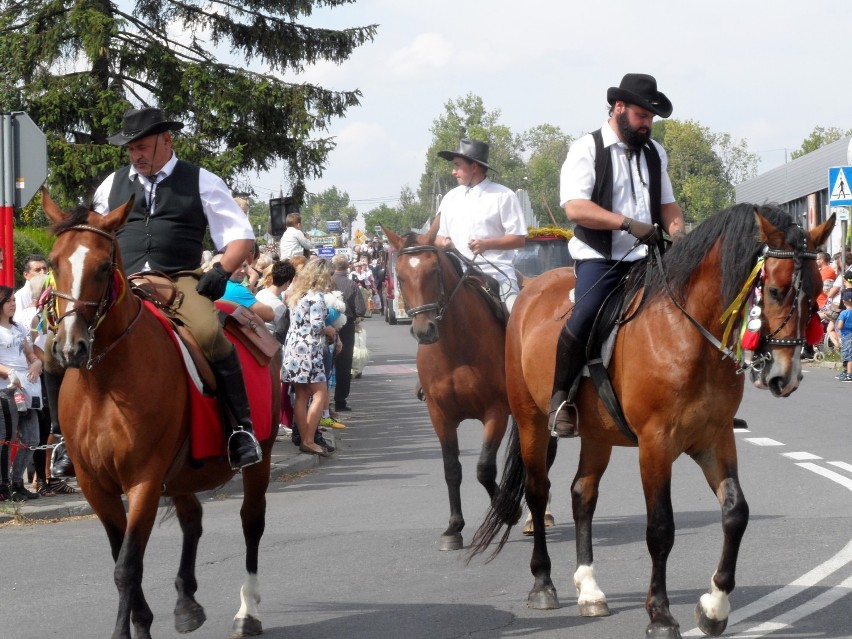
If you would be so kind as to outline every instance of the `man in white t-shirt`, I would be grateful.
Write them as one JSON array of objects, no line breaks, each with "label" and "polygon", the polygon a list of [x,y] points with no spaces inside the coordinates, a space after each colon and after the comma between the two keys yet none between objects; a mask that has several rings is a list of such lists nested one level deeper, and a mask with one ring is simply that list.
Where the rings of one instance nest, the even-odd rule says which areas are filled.
[{"label": "man in white t-shirt", "polygon": [[301,230],[302,224],[302,219],[300,213],[289,213],[286,218],[286,224],[287,228],[282,236],[280,243],[279,258],[283,260],[298,256],[307,256],[305,251],[309,252],[313,250],[313,246]]},{"label": "man in white t-shirt", "polygon": [[466,138],[459,141],[456,151],[441,151],[438,156],[453,163],[452,173],[459,185],[444,196],[439,208],[440,224],[436,244],[440,249],[453,247],[476,264],[485,273],[495,278],[500,286],[500,295],[510,311],[519,292],[519,288],[513,264],[516,249],[524,246],[527,231],[522,208],[516,195],[511,189],[491,181],[487,176],[489,145],[484,142]]}]

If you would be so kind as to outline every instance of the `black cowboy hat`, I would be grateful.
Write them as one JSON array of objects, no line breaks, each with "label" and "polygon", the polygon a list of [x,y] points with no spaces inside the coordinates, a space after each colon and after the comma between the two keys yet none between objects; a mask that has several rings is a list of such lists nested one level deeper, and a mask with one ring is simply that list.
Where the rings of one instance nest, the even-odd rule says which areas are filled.
[{"label": "black cowboy hat", "polygon": [[617,99],[638,106],[651,112],[660,117],[667,118],[671,115],[673,109],[671,101],[661,92],[657,91],[657,84],[653,75],[628,73],[623,78],[619,87],[609,87],[607,94],[607,101],[612,106]]},{"label": "black cowboy hat", "polygon": [[126,111],[123,117],[121,131],[107,138],[108,142],[113,145],[122,146],[140,138],[170,130],[179,130],[183,128],[183,123],[167,120],[163,110],[153,107],[145,107],[140,109],[132,108]]},{"label": "black cowboy hat", "polygon": [[467,138],[462,138],[459,142],[456,151],[440,151],[437,155],[443,159],[451,161],[455,158],[460,157],[469,161],[477,163],[488,169],[497,171],[488,164],[489,144],[484,142]]}]

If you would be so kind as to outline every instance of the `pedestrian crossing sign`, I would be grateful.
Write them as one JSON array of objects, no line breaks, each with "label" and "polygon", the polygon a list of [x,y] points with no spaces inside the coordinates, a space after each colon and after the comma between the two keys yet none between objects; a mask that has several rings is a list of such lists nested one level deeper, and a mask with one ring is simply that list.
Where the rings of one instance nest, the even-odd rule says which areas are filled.
[{"label": "pedestrian crossing sign", "polygon": [[843,167],[833,167],[829,168],[829,204],[832,206],[845,206],[852,205],[852,186],[849,185],[852,181],[852,166],[845,166]]}]

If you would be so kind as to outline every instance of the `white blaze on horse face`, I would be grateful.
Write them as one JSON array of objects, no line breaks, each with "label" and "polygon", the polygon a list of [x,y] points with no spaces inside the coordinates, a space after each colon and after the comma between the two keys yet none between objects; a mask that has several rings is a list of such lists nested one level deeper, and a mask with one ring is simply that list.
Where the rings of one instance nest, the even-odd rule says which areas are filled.
[{"label": "white blaze on horse face", "polygon": [[[79,245],[69,258],[72,279],[71,284],[70,297],[75,300],[79,299],[81,294],[85,262],[89,249],[87,246]],[[67,307],[74,303],[68,300],[65,300],[66,309],[59,309],[60,316],[65,315],[60,324],[64,326],[64,340],[63,349],[68,349],[71,342],[71,335],[74,323],[78,316],[75,313],[67,314]]]},{"label": "white blaze on horse face", "polygon": [[412,256],[409,260],[409,265],[413,268],[417,268],[420,264],[420,258],[416,256]]}]

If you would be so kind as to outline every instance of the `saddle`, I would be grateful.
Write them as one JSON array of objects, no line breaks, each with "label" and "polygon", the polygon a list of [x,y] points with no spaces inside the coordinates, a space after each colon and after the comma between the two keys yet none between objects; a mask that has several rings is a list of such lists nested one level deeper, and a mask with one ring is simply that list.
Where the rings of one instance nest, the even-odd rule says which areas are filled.
[{"label": "saddle", "polygon": [[[181,323],[176,315],[180,296],[170,278],[162,274],[144,273],[133,277],[131,289],[143,302],[169,335],[176,348],[180,351],[189,385],[190,436],[167,474],[167,480],[180,468],[181,461],[188,455],[190,466],[200,467],[204,458],[221,457],[227,454],[222,435],[222,429],[232,427],[230,413],[221,403],[221,398],[215,394],[216,382],[211,367],[191,333]],[[272,391],[269,370],[270,359],[268,341],[274,342],[275,353],[281,348],[271,335],[262,320],[249,310],[242,307],[241,320],[233,319],[234,303],[220,301],[216,302],[225,323],[226,336],[234,346],[240,359],[250,405],[255,434],[261,440],[270,436],[272,425],[271,403],[269,397]],[[243,326],[255,337],[244,336]],[[264,346],[256,346],[256,340]]]},{"label": "saddle", "polygon": [[[180,321],[177,314],[183,300],[183,296],[169,275],[156,271],[148,271],[134,274],[127,277],[132,290],[136,295],[152,304],[166,317],[188,353],[205,387],[211,394],[215,393],[217,387],[213,371],[193,335]],[[261,318],[249,309],[228,301],[218,300],[216,304],[223,329],[236,338],[251,354],[260,366],[268,366],[272,358],[280,349],[280,344],[270,332]]]}]

